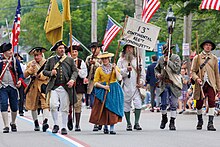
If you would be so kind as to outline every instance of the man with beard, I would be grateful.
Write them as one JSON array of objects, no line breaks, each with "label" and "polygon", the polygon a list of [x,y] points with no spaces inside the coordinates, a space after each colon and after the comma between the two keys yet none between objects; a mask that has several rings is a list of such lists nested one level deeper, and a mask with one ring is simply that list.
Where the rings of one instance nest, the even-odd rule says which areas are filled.
[{"label": "man with beard", "polygon": [[65,54],[65,49],[67,49],[66,45],[64,44],[62,40],[55,43],[55,44],[51,49],[51,51],[56,51],[56,55],[48,59],[43,72],[44,75],[50,77],[50,79],[46,90],[47,98],[49,98],[50,105],[50,109],[54,123],[52,133],[57,133],[59,129],[58,122],[58,108],[61,113],[62,117],[62,125],[61,134],[66,136],[67,132],[66,128],[68,119],[69,105],[73,105],[75,101],[73,103],[73,95],[75,94],[72,88],[77,77],[77,69],[75,65],[74,61],[71,57],[67,57]]},{"label": "man with beard", "polygon": [[[134,112],[135,116],[135,118],[134,129],[138,130],[142,130],[142,129],[139,124],[139,120],[142,106],[142,101],[139,89],[139,87],[145,83],[145,73],[143,68],[138,72],[140,72],[140,76],[141,77],[137,77],[138,76],[137,71],[137,57],[134,50],[134,46],[127,44],[123,47],[123,48],[121,56],[119,59],[117,64],[120,70],[122,75],[122,79],[123,83],[122,86],[124,93],[124,111],[127,123],[127,127],[126,130],[128,131],[132,131],[132,126],[130,120],[131,103],[133,102],[135,110]],[[140,80],[138,83],[137,80],[139,78]]]}]

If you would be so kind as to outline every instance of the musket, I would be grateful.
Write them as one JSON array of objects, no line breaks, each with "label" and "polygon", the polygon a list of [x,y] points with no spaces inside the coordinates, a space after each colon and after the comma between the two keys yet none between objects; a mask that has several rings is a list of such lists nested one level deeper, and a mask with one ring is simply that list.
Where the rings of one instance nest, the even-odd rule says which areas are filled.
[{"label": "musket", "polygon": [[[32,76],[30,81],[26,88],[25,87],[24,93],[27,94],[28,93],[36,78],[37,77],[38,77],[41,72],[41,70],[42,72],[47,62],[47,59],[37,72],[35,76]],[[49,57],[53,55],[55,53],[53,52],[52,52]]]},{"label": "musket", "polygon": [[[90,65],[90,71],[89,69],[88,79],[89,83],[91,82],[93,71],[94,73],[94,64]],[[95,56],[95,53],[98,47],[98,44],[96,44],[96,47],[93,53],[91,58],[89,60],[93,60]],[[89,86],[89,84],[87,85]],[[89,62],[90,61],[88,61],[88,62]]]},{"label": "musket", "polygon": [[41,72],[41,70],[42,72],[45,66],[47,61],[44,62],[44,63],[37,72],[36,75],[37,76],[31,76],[31,79],[29,83],[25,89],[24,92],[26,95],[28,93],[36,78],[37,77],[38,77]]}]

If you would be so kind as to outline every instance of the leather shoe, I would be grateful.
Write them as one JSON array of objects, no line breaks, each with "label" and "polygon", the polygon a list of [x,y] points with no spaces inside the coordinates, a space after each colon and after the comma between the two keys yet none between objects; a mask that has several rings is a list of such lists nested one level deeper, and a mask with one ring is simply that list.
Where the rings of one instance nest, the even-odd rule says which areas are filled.
[{"label": "leather shoe", "polygon": [[114,131],[110,131],[110,134],[115,135],[117,133]]},{"label": "leather shoe", "polygon": [[62,136],[63,135],[67,135],[67,131],[66,128],[62,128],[61,131]]},{"label": "leather shoe", "polygon": [[42,128],[43,132],[47,132],[46,131],[49,127],[49,125],[47,123],[48,119],[45,119],[43,122],[43,126],[42,124],[43,127]]},{"label": "leather shoe", "polygon": [[10,124],[11,128],[12,133],[13,132],[17,132],[17,129],[15,124]]},{"label": "leather shoe", "polygon": [[93,131],[98,131],[99,130],[97,125],[94,125]]},{"label": "leather shoe", "polygon": [[75,126],[75,130],[76,132],[80,132],[81,130],[79,126]]},{"label": "leather shoe", "polygon": [[98,125],[98,130],[102,130],[102,125]]},{"label": "leather shoe", "polygon": [[134,127],[134,129],[138,130],[142,130],[142,129],[139,124],[135,124]]},{"label": "leather shoe", "polygon": [[73,130],[73,120],[71,119],[69,119],[67,125],[67,126],[70,131]]},{"label": "leather shoe", "polygon": [[103,128],[104,134],[108,134],[109,132],[109,130],[104,128],[104,130]]},{"label": "leather shoe", "polygon": [[3,130],[3,133],[9,133],[9,127],[5,127]]},{"label": "leather shoe", "polygon": [[59,129],[59,126],[58,125],[54,125],[52,132],[53,133],[57,133]]},{"label": "leather shoe", "polygon": [[126,131],[132,131],[132,125],[127,125]]}]

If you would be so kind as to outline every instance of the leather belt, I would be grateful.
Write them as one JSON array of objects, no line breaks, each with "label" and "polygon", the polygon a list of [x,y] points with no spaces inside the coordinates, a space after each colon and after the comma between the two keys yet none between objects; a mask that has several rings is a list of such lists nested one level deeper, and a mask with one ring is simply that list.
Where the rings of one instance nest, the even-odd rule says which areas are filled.
[{"label": "leather belt", "polygon": [[55,84],[55,86],[65,86],[65,84]]},{"label": "leather belt", "polygon": [[164,79],[163,82],[173,84],[173,81],[169,79]]}]

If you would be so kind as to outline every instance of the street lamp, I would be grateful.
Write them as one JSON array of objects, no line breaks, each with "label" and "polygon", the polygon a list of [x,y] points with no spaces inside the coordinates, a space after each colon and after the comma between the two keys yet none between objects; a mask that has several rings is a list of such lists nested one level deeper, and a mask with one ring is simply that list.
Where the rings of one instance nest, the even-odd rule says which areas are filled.
[{"label": "street lamp", "polygon": [[170,6],[167,13],[166,19],[168,26],[168,33],[171,34],[173,33],[174,25],[175,25],[176,17],[174,16],[174,12],[172,11],[172,7]]},{"label": "street lamp", "polygon": [[176,16],[175,18],[174,14],[172,10],[172,7],[170,6],[167,13],[166,19],[168,26],[169,39],[168,42],[168,61],[170,57],[171,42],[172,40],[171,39],[174,28],[175,23],[176,19]]}]

